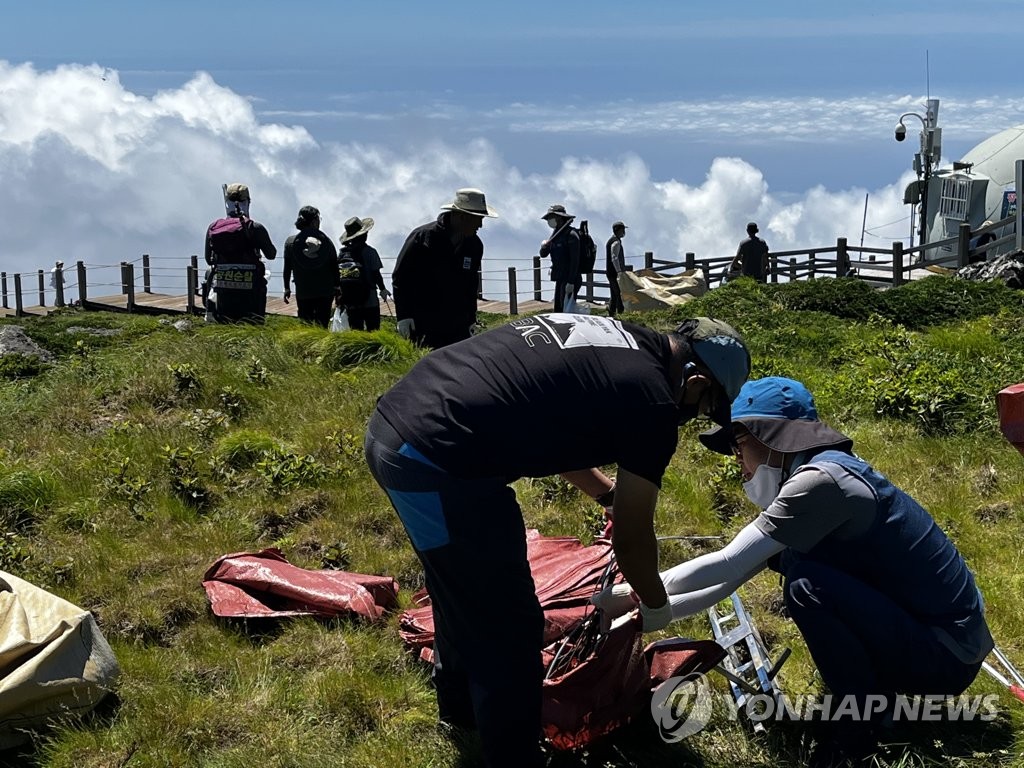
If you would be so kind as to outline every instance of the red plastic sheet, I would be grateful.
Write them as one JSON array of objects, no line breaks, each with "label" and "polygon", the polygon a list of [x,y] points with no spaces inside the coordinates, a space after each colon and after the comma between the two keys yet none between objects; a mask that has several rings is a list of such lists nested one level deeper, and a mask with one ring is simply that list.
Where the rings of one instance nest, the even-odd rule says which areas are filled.
[{"label": "red plastic sheet", "polygon": [[[648,709],[652,689],[671,677],[710,670],[726,655],[715,641],[677,640],[644,648],[639,620],[623,623],[602,639],[596,650],[568,665],[564,672],[544,681],[543,724],[545,738],[556,748],[564,750],[580,748],[623,725]],[[545,620],[543,660],[546,669],[566,636],[594,612],[588,600],[594,595],[612,555],[610,541],[599,540],[587,548],[574,538],[548,538],[529,531],[527,553]],[[400,633],[408,648],[425,661],[432,662],[433,620],[428,596],[424,591],[420,596],[421,607],[403,613],[400,618]]]},{"label": "red plastic sheet", "polygon": [[1018,383],[1002,390],[998,393],[997,402],[1001,431],[1008,441],[1024,455],[1024,383]]},{"label": "red plastic sheet", "polygon": [[258,618],[313,616],[327,618],[356,615],[372,621],[380,619],[385,611],[397,606],[398,585],[392,577],[357,574],[333,570],[308,570],[289,564],[278,549],[265,549],[254,553],[236,553],[222,556],[204,573],[203,584],[214,614],[221,617]]},{"label": "red plastic sheet", "polygon": [[[563,636],[580,622],[591,607],[589,603],[612,556],[611,543],[605,540],[597,540],[592,546],[584,547],[577,539],[569,537],[542,537],[535,529],[528,531],[527,554],[537,593],[545,617],[544,643],[550,643]],[[432,610],[427,593],[423,590],[415,596],[420,607],[404,612],[400,617],[400,635],[406,646],[418,653],[421,659],[429,663],[433,661],[432,649],[434,630]]]}]

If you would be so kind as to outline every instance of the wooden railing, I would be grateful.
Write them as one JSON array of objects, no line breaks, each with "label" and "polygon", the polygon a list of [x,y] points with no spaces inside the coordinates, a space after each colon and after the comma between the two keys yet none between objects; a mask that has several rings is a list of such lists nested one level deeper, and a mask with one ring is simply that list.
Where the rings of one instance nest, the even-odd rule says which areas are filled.
[{"label": "wooden railing", "polygon": [[[770,282],[811,280],[821,277],[855,276],[880,287],[901,285],[911,279],[914,273],[932,266],[957,268],[968,264],[971,256],[970,243],[972,236],[1009,229],[1014,231],[976,249],[976,255],[1017,246],[1016,218],[1012,216],[972,232],[967,224],[962,224],[956,237],[907,249],[900,240],[893,242],[890,249],[853,246],[844,238],[838,238],[834,246],[769,252]],[[59,261],[51,271],[53,306],[62,308],[69,300],[69,292],[77,291],[76,304],[84,308],[113,309],[107,305],[98,305],[90,299],[90,289],[117,288],[125,304],[115,308],[130,311],[154,311],[136,301],[137,266],[141,267],[141,292],[151,295],[155,272],[180,275],[180,259],[162,259],[176,264],[172,267],[154,267],[150,256],[145,254],[139,259],[114,265],[88,265],[78,260],[71,272],[75,280],[66,284],[66,270]],[[651,251],[643,254],[643,267],[661,274],[700,270],[709,288],[722,283],[734,256],[699,258],[692,252],[685,253],[682,262],[657,259]],[[35,283],[39,303],[30,306],[46,307],[46,273],[42,270],[23,273],[0,272],[0,297],[3,309],[13,309],[16,316],[28,315],[26,298],[34,291],[25,284]],[[505,275],[509,314],[518,314],[520,301],[524,295],[541,302],[545,264],[538,255],[528,259],[516,259],[529,262],[527,283],[531,286],[524,291],[520,287],[517,267],[509,266]],[[602,272],[584,274],[581,296],[588,302],[604,302],[610,298],[609,285]],[[185,274],[185,312],[197,314],[197,292],[200,282],[198,256],[191,255]],[[120,270],[119,283],[89,282],[90,270]],[[484,277],[482,272],[477,290],[479,298],[484,298]],[[502,285],[500,277],[490,285]]]}]

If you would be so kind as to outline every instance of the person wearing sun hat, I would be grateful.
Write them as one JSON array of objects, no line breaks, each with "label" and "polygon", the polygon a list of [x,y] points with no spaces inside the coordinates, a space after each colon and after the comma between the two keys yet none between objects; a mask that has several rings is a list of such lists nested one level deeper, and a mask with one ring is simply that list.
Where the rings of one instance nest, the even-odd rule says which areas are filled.
[{"label": "person wearing sun hat", "polygon": [[345,272],[345,265],[350,263],[358,265],[359,285],[360,290],[352,302],[345,301],[345,308],[351,328],[355,330],[377,331],[381,324],[380,301],[386,301],[390,294],[385,285],[382,274],[383,265],[377,250],[367,244],[367,235],[374,225],[374,219],[370,217],[351,217],[344,224],[345,233],[340,237],[341,248],[338,256],[339,270]]},{"label": "person wearing sun hat", "polygon": [[579,232],[571,226],[575,217],[567,213],[563,204],[552,204],[541,218],[546,222],[552,231],[551,236],[542,241],[539,251],[540,257],[551,257],[550,277],[555,284],[553,300],[553,312],[565,312],[567,302],[574,297],[580,285],[580,255],[581,244]]},{"label": "person wearing sun hat", "polygon": [[439,348],[468,338],[473,334],[477,318],[477,297],[483,244],[476,232],[482,227],[484,218],[497,218],[497,212],[487,204],[484,193],[478,189],[464,188],[456,191],[453,201],[445,205],[436,220],[416,228],[410,234],[398,255],[392,277],[398,333],[426,347]]},{"label": "person wearing sun hat", "polygon": [[857,712],[865,713],[870,697],[885,697],[863,721],[830,723],[833,745],[852,757],[873,750],[875,721],[894,706],[896,695],[958,695],[972,682],[993,644],[974,577],[958,550],[923,507],[853,452],[853,440],[819,420],[812,394],[798,381],[777,376],[747,381],[731,406],[731,425],[703,432],[698,438],[709,449],[738,458],[747,496],[762,512],[723,549],[691,560],[661,573],[676,619],[705,610],[767,566],[782,573],[785,604],[833,697],[853,696]]},{"label": "person wearing sun hat", "polygon": [[[486,765],[528,768],[543,765],[538,740],[541,725],[543,618],[527,559],[524,518],[511,483],[519,478],[559,475],[602,506],[613,510],[612,543],[621,572],[636,589],[644,632],[661,629],[673,618],[659,571],[654,519],[660,485],[679,442],[679,426],[702,415],[728,425],[729,404],[750,372],[750,356],[738,332],[724,321],[693,317],[666,334],[606,317],[551,313],[521,318],[426,355],[380,399],[366,429],[365,452],[368,467],[394,507],[423,566],[435,618],[435,681],[440,719],[451,726],[479,729]],[[501,632],[487,613],[495,595],[501,596]],[[617,465],[615,482],[595,467]],[[550,433],[556,420],[560,433]]]}]

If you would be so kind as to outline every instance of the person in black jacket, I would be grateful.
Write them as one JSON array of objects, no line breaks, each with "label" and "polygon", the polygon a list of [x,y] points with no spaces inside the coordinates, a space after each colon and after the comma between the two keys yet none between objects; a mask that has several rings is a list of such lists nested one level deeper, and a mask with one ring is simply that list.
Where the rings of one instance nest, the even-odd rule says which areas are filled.
[{"label": "person in black jacket", "polygon": [[476,325],[478,284],[483,245],[477,234],[485,217],[497,218],[497,213],[486,202],[484,193],[477,189],[466,188],[457,190],[453,202],[444,206],[436,221],[418,227],[410,233],[397,258],[392,277],[392,286],[399,334],[427,347],[437,348],[470,338]]},{"label": "person in black jacket", "polygon": [[553,308],[556,313],[565,311],[567,301],[575,296],[580,284],[580,234],[570,225],[575,217],[568,214],[563,204],[553,204],[541,219],[546,221],[553,232],[551,237],[542,241],[539,252],[541,257],[551,256],[551,278],[555,284]]},{"label": "person in black jacket", "polygon": [[284,300],[287,304],[291,294],[291,280],[294,275],[298,319],[327,328],[330,321],[332,304],[339,291],[340,282],[337,264],[337,252],[330,238],[320,230],[320,212],[314,206],[303,206],[294,224],[299,232],[288,237],[284,246],[284,265],[283,270]]}]

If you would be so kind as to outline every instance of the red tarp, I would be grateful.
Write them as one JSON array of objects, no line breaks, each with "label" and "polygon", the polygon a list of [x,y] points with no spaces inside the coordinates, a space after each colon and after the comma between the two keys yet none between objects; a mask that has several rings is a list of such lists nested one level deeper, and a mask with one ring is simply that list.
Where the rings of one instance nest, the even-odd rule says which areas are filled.
[{"label": "red tarp", "polygon": [[[668,678],[712,669],[726,654],[715,641],[675,641],[644,649],[639,621],[635,619],[617,627],[602,639],[595,652],[566,666],[567,671],[544,681],[543,724],[545,738],[556,748],[565,750],[581,747],[623,725],[648,707],[652,690]],[[594,595],[612,555],[610,542],[600,539],[587,548],[574,538],[546,538],[530,530],[527,553],[545,620],[543,662],[546,669],[566,636],[594,612],[588,600]],[[433,621],[428,595],[423,594],[422,606],[400,615],[400,633],[407,646],[427,662],[432,661]]]},{"label": "red tarp", "polygon": [[997,405],[1002,433],[1011,444],[1024,454],[1024,383],[1019,383],[999,391],[997,398]]},{"label": "red tarp", "polygon": [[289,564],[278,549],[265,549],[254,553],[236,553],[220,557],[204,574],[203,585],[214,613],[220,617],[257,618],[312,616],[330,618],[354,614],[370,620],[378,620],[385,611],[397,606],[398,585],[392,577],[357,574],[333,570],[308,570]]}]

